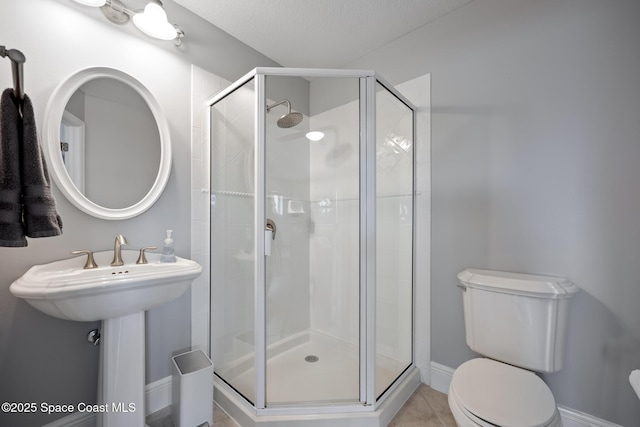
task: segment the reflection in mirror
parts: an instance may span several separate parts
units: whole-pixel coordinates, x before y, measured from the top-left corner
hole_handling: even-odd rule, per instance
[[[64,110],[60,128],[60,150],[65,167],[69,176],[77,189],[84,195],[85,173],[84,148],[85,144],[85,126],[83,121],[68,111]]]
[[[119,70],[105,67],[92,67],[78,71],[65,80],[54,90],[45,111],[43,148],[52,178],[69,201],[79,209],[97,218],[116,220],[131,218],[144,212],[152,206],[161,195],[169,178],[171,166],[171,147],[169,127],[158,102],[146,87],[132,76]]]
[[[108,78],[97,78],[89,81],[76,90],[67,102],[60,127],[60,145],[61,155],[67,171],[76,188],[90,200],[99,205],[115,209],[128,207],[142,199],[152,186],[156,177],[160,163],[160,138],[156,122],[147,104],[135,90],[120,81]]]

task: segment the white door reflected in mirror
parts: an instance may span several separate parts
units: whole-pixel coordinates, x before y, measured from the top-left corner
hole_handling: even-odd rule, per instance
[[[63,162],[69,176],[76,187],[82,194],[85,194],[85,162],[84,158],[85,142],[85,122],[66,110],[64,110],[60,130],[60,150]]]

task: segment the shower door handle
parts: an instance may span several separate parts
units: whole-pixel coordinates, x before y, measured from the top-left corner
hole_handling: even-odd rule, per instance
[[[266,223],[266,230],[272,232],[271,239],[275,241],[276,229],[277,228],[275,222],[271,219],[267,218]]]
[[[271,256],[272,246],[272,241],[275,240],[276,230],[276,226],[274,221],[268,218],[266,222],[265,237],[265,256]]]

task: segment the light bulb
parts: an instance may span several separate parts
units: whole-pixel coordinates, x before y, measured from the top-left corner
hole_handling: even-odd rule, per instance
[[[324,138],[324,133],[320,131],[311,131],[307,133],[306,132],[306,137],[311,141],[315,142],[319,141]]]
[[[177,31],[174,26],[167,21],[167,16],[160,2],[156,0],[152,0],[145,6],[144,11],[133,16],[133,22],[136,26],[136,27],[149,36],[155,38],[163,40],[171,40],[177,38]]]

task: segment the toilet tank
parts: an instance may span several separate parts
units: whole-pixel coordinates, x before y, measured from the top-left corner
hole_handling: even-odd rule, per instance
[[[530,370],[542,372],[555,372],[562,368],[565,349],[569,299],[579,290],[577,286],[564,278],[556,277],[477,269],[469,268],[458,274],[460,286],[463,290],[463,300],[466,336],[466,342],[472,350],[487,357]]]

